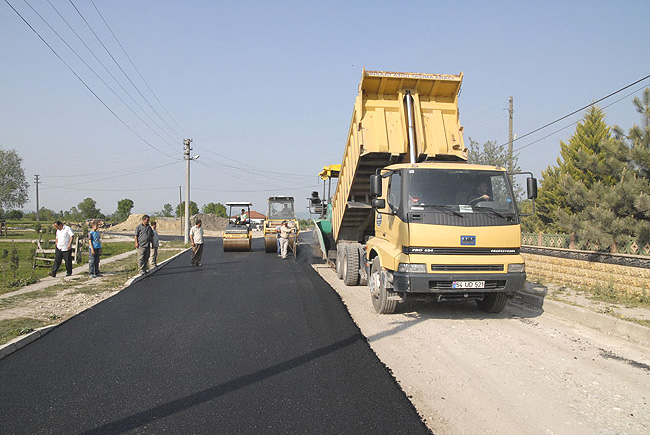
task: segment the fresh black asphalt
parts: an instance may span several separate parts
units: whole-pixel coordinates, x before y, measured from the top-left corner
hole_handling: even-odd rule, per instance
[[[189,267],[189,253],[185,253],[127,289],[62,324],[47,335],[0,361],[0,434],[114,434],[118,433],[173,434],[430,434],[386,367],[377,359],[334,290],[315,273],[306,259],[282,260],[274,254],[264,254],[262,239],[255,239],[253,253],[223,253],[220,239],[207,239],[202,267]]]

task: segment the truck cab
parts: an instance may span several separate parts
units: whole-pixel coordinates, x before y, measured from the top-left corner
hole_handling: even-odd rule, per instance
[[[366,261],[373,303],[379,311],[393,309],[393,301],[400,301],[408,294],[428,295],[438,300],[476,300],[480,308],[489,312],[500,312],[508,298],[521,289],[525,282],[524,260],[520,254],[520,222],[514,194],[505,169],[457,163],[435,162],[429,163],[392,165],[385,168],[371,179],[371,194],[375,211],[374,235],[367,240]]]

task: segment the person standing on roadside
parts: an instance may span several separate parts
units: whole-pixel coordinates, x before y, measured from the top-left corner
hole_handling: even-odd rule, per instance
[[[91,225],[91,230],[88,234],[89,242],[89,274],[91,278],[95,278],[100,276],[99,268],[100,256],[102,252],[102,248],[101,244],[100,235],[98,231],[98,223],[94,220]]]
[[[153,234],[151,246],[151,253],[149,259],[151,268],[157,267],[157,259],[159,243],[159,236],[156,229],[157,225],[155,221],[150,224]]]
[[[153,237],[153,233],[150,225],[149,224],[150,217],[145,214],[142,219],[142,223],[135,228],[135,245],[138,257],[138,269],[141,274],[146,274],[147,272],[148,261],[150,256],[150,247]]]
[[[282,224],[279,224],[275,229],[277,235],[276,240],[277,253],[278,257],[281,257],[281,248],[280,235]]]
[[[65,260],[66,268],[66,276],[72,276],[72,252],[71,247],[74,234],[69,226],[65,225],[61,221],[56,221],[53,226],[57,229],[56,234],[55,259],[53,266],[50,273],[50,276],[55,277],[58,270],[61,264],[62,260]]]
[[[204,242],[203,237],[202,221],[197,218],[195,226],[191,228],[190,232],[190,236],[192,247],[192,253],[190,265],[193,266],[201,266],[201,262]]]
[[[294,228],[289,228],[288,221],[284,220],[282,223],[280,230],[281,259],[287,259],[287,250],[289,243],[289,236],[294,232]]]

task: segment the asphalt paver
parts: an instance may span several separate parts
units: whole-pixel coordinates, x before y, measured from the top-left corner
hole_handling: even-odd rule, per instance
[[[190,267],[189,251],[121,292],[73,318],[40,339],[0,361],[0,433],[9,434],[113,434],[118,433],[173,434],[424,434],[430,433],[386,367],[376,357],[333,289],[311,268],[307,258],[282,260],[274,254],[264,254],[263,239],[254,239],[253,252],[223,253],[220,239],[206,241],[202,267]]]

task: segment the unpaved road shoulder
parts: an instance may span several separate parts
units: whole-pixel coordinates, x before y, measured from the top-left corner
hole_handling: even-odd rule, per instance
[[[324,265],[314,265],[315,269],[339,294],[379,358],[391,369],[395,377],[435,434],[650,434],[650,348],[615,337],[532,310],[510,304],[499,315],[488,315],[478,310],[475,304],[463,303],[433,304],[415,303],[400,307],[395,315],[379,315],[374,312],[366,287],[348,287],[338,280],[334,271]]]

